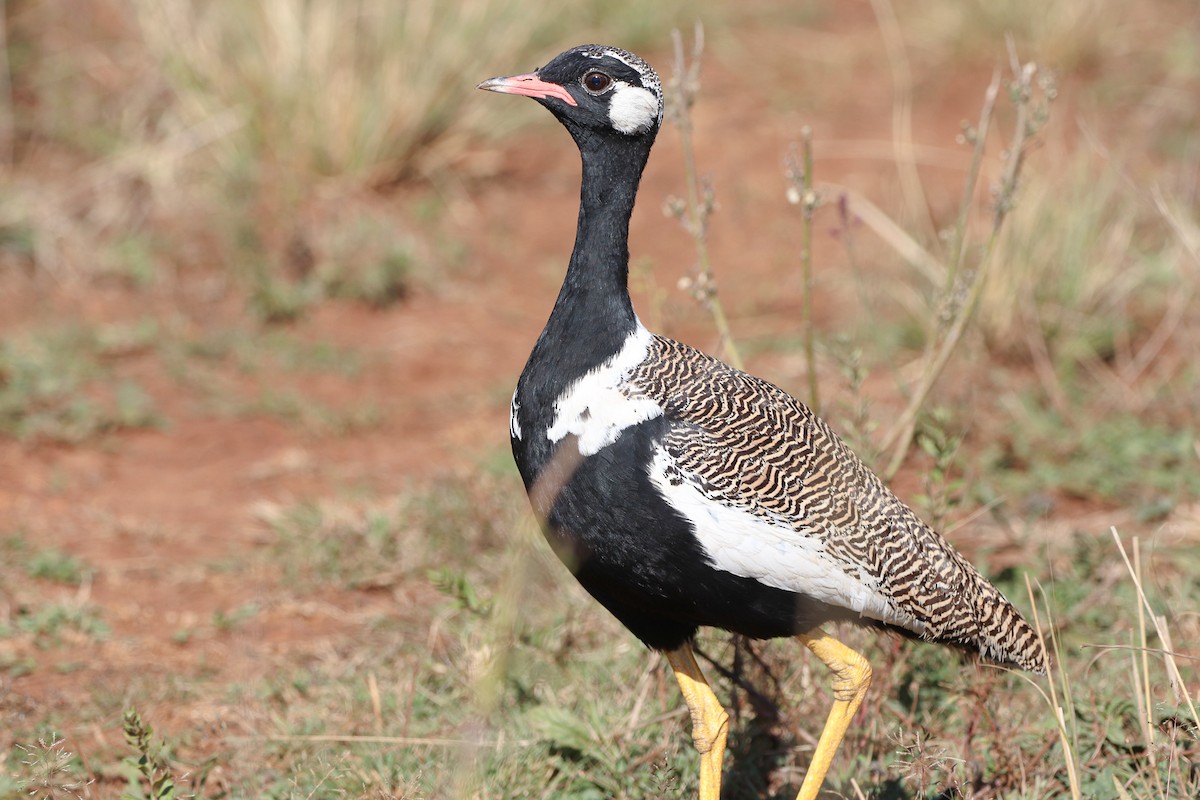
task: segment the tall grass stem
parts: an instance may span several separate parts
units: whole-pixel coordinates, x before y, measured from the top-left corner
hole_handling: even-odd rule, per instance
[[[693,285],[694,294],[709,310],[718,333],[725,358],[736,368],[743,369],[744,364],[717,291],[707,244],[708,220],[715,207],[711,189],[702,190],[695,159],[691,113],[700,89],[700,68],[704,45],[703,26],[697,21],[694,30],[693,45],[690,61],[685,53],[682,35],[678,29],[672,31],[675,58],[673,75],[667,85],[670,107],[669,118],[678,128],[685,173],[686,201],[682,209],[668,202],[668,208],[680,218],[693,241],[697,256],[697,276]]]

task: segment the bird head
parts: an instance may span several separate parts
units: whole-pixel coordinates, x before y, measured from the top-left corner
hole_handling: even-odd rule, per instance
[[[616,47],[596,45],[583,45],[565,51],[544,66],[530,73],[490,79],[478,85],[479,89],[533,97],[555,115],[577,139],[586,134],[616,135],[627,137],[655,136],[662,120],[664,107],[661,81],[651,66],[636,55]]]

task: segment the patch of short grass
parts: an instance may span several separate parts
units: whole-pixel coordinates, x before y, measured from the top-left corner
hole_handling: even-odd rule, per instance
[[[206,329],[197,333],[174,331],[162,341],[157,352],[167,372],[190,391],[200,412],[224,416],[274,418],[304,433],[316,436],[341,436],[375,429],[384,421],[385,409],[371,397],[345,390],[328,400],[312,387],[314,378],[348,387],[356,383],[376,357],[370,350],[338,345],[326,339],[313,340],[290,328],[255,325]]]
[[[68,584],[80,584],[90,571],[83,561],[72,554],[56,548],[43,548],[32,553],[25,562],[25,570],[30,577]]]
[[[328,299],[355,301],[379,311],[408,298],[419,276],[429,276],[437,271],[429,267],[438,257],[415,236],[405,233],[392,212],[373,208],[367,203],[343,203],[345,207],[321,209],[322,224],[291,232],[282,252],[251,259],[247,274],[250,287],[249,303],[258,318],[269,323],[291,322],[301,317],[313,306]],[[257,241],[261,234],[251,232],[250,237]],[[259,245],[269,248],[269,243],[264,241]]]
[[[1012,497],[1021,498],[1036,493],[1055,493],[1134,508],[1164,507],[1200,496],[1200,460],[1195,449],[1200,432],[1188,425],[1142,413],[1120,413],[1096,414],[1083,424],[1075,424],[1029,398],[1009,398],[1009,414],[1018,423],[1009,427],[1007,436],[989,444],[984,469],[990,480],[1004,487]]]
[[[471,549],[502,541],[501,523],[511,520],[511,507],[495,492],[502,479],[480,476],[477,491],[459,481],[447,480],[428,490],[364,502],[349,498],[323,500],[292,505],[260,504],[257,515],[277,537],[273,554],[291,580],[305,583],[330,582],[346,586],[384,587],[417,575],[423,579],[426,570],[451,570],[450,564],[459,564]]]
[[[0,538],[0,558],[7,567],[8,571],[0,569],[0,580],[16,581],[17,577],[13,570],[19,569],[30,578],[70,585],[79,585],[93,572],[86,562],[71,553],[53,546],[39,547],[30,542],[28,536],[20,531]]]
[[[80,644],[108,639],[112,630],[104,620],[98,608],[88,604],[68,602],[52,602],[19,607],[7,621],[0,622],[0,640],[12,637],[27,637],[39,648],[56,647],[71,644]]]
[[[136,380],[122,376],[116,366],[121,359],[136,354],[149,344],[140,325],[113,324],[93,327],[74,325],[11,334],[0,340],[0,434],[26,439],[78,442],[107,431],[161,426],[164,421],[151,398]]]
[[[0,434],[24,440],[77,443],[120,430],[163,427],[168,423],[151,396],[125,366],[140,358],[156,359],[181,382],[196,390],[195,397],[215,413],[271,416],[312,435],[342,435],[376,428],[385,411],[369,398],[356,397],[344,404],[320,400],[304,388],[303,381],[313,375],[332,376],[351,382],[359,378],[372,356],[363,350],[336,345],[326,340],[309,341],[291,330],[265,328],[209,329],[196,333],[185,331],[176,323],[143,318],[129,322],[92,325],[73,324],[19,332],[0,339]]]
[[[528,524],[503,483],[487,489],[463,484],[441,487],[403,513],[394,504],[384,517],[373,502],[359,506],[358,514],[313,507],[275,517],[285,561],[305,557],[304,573],[355,583],[382,559],[406,568],[404,587],[422,579],[438,599],[402,622],[382,619],[351,664],[337,658],[275,681],[272,758],[304,775],[341,753],[338,784],[351,793],[384,789],[402,774],[415,796],[451,796],[463,792],[505,797],[685,796],[695,791],[696,765],[684,709],[670,672],[578,589],[533,533],[524,545],[504,528]],[[846,628],[840,634],[868,654],[877,672],[864,719],[856,722],[830,776],[830,789],[852,796],[856,785],[865,797],[1044,796],[1070,793],[1055,721],[1034,681],[1015,673],[969,664],[943,649]],[[1074,688],[1066,714],[1077,732],[1073,746],[1084,796],[1119,798],[1114,778],[1134,796],[1172,797],[1155,786],[1195,790],[1200,745],[1184,708],[1156,678],[1154,762],[1143,743],[1128,671],[1130,637],[1136,629],[1136,593],[1101,532],[1082,532],[1060,545],[1051,543],[1029,569],[1000,572],[996,580],[1022,607],[1026,573],[1047,586],[1061,669]],[[704,667],[734,715],[726,782],[728,797],[792,797],[803,776],[811,743],[828,708],[830,676],[790,641],[736,647],[722,634],[704,633],[699,648],[721,665]],[[1194,534],[1164,538],[1142,563],[1156,565],[1154,583],[1180,633],[1174,648],[1187,650],[1199,596],[1189,577],[1197,568]],[[380,546],[387,540],[407,543],[393,550]]]
[[[369,358],[361,350],[340,346],[326,340],[309,341],[286,329],[254,330],[250,329],[232,330],[209,330],[180,344],[185,354],[208,360],[228,359],[238,370],[247,374],[256,374],[274,368],[290,373],[334,375],[352,379],[360,376]]]
[[[341,436],[374,429],[380,425],[383,413],[378,406],[368,401],[355,403],[349,406],[337,406],[317,400],[298,389],[278,388],[263,388],[255,398],[232,405],[233,414],[242,415],[267,416],[284,422],[308,434],[328,436]]]
[[[647,651],[580,590],[534,531],[513,476],[473,476],[427,486],[395,497],[351,496],[259,509],[276,539],[269,556],[286,571],[291,593],[318,596],[329,583],[363,592],[392,592],[396,609],[369,620],[354,642],[279,669],[255,685],[234,687],[241,731],[209,753],[227,791],[239,796],[461,796],[569,798],[687,796],[696,792],[697,766],[685,708],[663,659]],[[1129,663],[1140,651],[1136,589],[1104,531],[1081,531],[1066,540],[1036,542],[1022,569],[1005,568],[992,577],[1027,612],[1026,575],[1046,588],[1038,600],[1044,630],[1053,635],[1060,700],[1069,733],[1066,751],[1042,680],[968,662],[943,649],[844,626],[837,634],[867,655],[875,669],[875,684],[832,769],[827,788],[851,796],[898,798],[1068,796],[1074,780],[1086,798],[1189,797],[1200,781],[1200,743],[1186,703],[1174,695],[1153,635],[1148,642],[1150,728]],[[724,793],[731,798],[791,798],[797,790],[830,699],[830,675],[794,642],[736,643],[723,634],[705,631],[699,639],[703,667],[733,717]],[[1197,541],[1188,517],[1177,510],[1140,557],[1149,602],[1175,636],[1170,648],[1186,657],[1197,638]],[[175,748],[181,764],[201,761],[198,741],[188,739]],[[1180,658],[1182,687],[1198,680],[1193,662]]]

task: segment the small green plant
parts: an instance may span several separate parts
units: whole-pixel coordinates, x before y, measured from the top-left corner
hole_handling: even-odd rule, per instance
[[[125,710],[123,721],[123,730],[126,742],[134,749],[135,755],[128,757],[125,762],[133,769],[128,788],[121,795],[121,800],[174,800],[177,796],[176,780],[164,743],[154,741],[152,727],[145,723],[136,709]]]
[[[154,244],[148,237],[131,232],[116,240],[113,244],[109,260],[113,265],[109,272],[136,289],[145,289],[153,285],[158,275],[158,267],[161,257],[155,251]]]
[[[0,652],[0,672],[4,673],[11,679],[17,678],[31,674],[38,668],[38,662],[32,656],[23,656],[8,652]],[[3,638],[3,631],[0,631],[0,638]],[[5,796],[0,793],[0,797]]]
[[[36,552],[29,557],[26,562],[26,571],[31,577],[69,584],[77,584],[81,583],[88,571],[86,565],[76,557],[64,551],[53,548],[46,548]]]
[[[314,242],[317,263],[314,272],[325,296],[363,302],[374,308],[382,309],[401,301],[410,293],[415,278],[414,271],[418,256],[417,238],[398,228],[394,219],[369,208],[359,208],[339,215]]]
[[[252,282],[249,297],[249,303],[256,316],[264,322],[277,324],[292,322],[300,318],[319,298],[319,287],[315,286],[311,280],[290,278],[279,274],[273,270],[264,268],[257,271],[256,277]]]
[[[458,606],[473,613],[484,614],[490,613],[490,602],[481,598],[477,590],[468,577],[460,570],[442,567],[430,570],[427,574],[429,581],[441,592],[454,600]]]
[[[249,602],[227,611],[222,609],[214,611],[212,617],[213,626],[218,630],[228,632],[254,618],[261,610],[257,603]]]
[[[954,474],[955,463],[964,434],[960,432],[955,433],[950,430],[952,423],[946,410],[938,408],[923,416],[914,436],[917,445],[930,459],[929,468],[922,474],[923,492],[916,499],[925,512],[925,520],[936,530],[943,530],[949,514],[964,501],[964,482]]]
[[[878,456],[872,437],[878,423],[871,417],[869,397],[863,389],[869,372],[863,362],[863,348],[852,343],[845,335],[834,337],[828,351],[837,365],[845,386],[844,399],[837,409],[836,428],[854,452],[868,464],[874,463]]]
[[[375,308],[384,308],[393,304],[405,297],[410,289],[412,267],[411,256],[404,251],[396,250],[363,267],[352,274],[331,276],[328,280],[328,291],[331,296],[362,301]]]

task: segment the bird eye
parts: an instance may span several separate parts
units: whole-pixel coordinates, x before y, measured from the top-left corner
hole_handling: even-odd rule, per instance
[[[590,71],[583,76],[582,83],[585,89],[593,93],[598,93],[602,92],[610,86],[612,82],[612,78],[603,72],[597,71]]]

